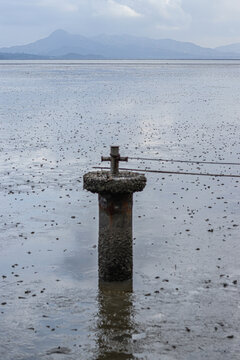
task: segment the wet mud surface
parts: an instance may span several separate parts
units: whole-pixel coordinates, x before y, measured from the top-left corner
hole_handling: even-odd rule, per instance
[[[83,190],[83,175],[99,165],[101,155],[109,156],[109,145],[120,145],[121,156],[228,162],[240,162],[240,117],[239,113],[240,93],[240,63],[213,62],[127,63],[6,63],[0,64],[0,251],[0,358],[6,360],[98,359],[103,360],[147,359],[176,360],[239,360],[240,342],[240,311],[239,307],[240,257],[240,200],[239,179],[157,174],[147,174],[147,184],[143,192],[134,194],[133,228],[133,281],[122,284],[98,284],[97,262],[98,252],[98,196]],[[122,167],[234,174],[240,174],[239,167],[231,165],[180,164],[131,160]]]

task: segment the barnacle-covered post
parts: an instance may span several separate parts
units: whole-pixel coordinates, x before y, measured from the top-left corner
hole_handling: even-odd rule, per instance
[[[99,234],[98,255],[99,279],[105,281],[124,281],[132,278],[133,260],[132,229],[132,218],[133,192],[142,191],[146,184],[146,178],[142,174],[125,171],[119,172],[119,161],[128,161],[128,158],[123,158],[119,156],[119,146],[112,146],[109,158],[102,157],[102,161],[111,161],[111,171],[105,171],[91,172],[84,175],[84,189],[99,194]]]

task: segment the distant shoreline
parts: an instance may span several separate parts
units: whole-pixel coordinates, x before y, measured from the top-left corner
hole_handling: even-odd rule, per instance
[[[70,59],[0,59],[0,65],[9,64],[16,64],[21,65],[33,63],[41,65],[42,64],[65,64],[63,63],[75,65],[82,64],[142,64],[164,64],[171,65],[171,64],[175,65],[177,64],[181,65],[188,64],[194,65],[195,64],[214,64],[214,65],[218,64],[220,65],[224,63],[229,65],[234,64],[238,65],[240,59],[98,59],[86,59],[82,60]]]

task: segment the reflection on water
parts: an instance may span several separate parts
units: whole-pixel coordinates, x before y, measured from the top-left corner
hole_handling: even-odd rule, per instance
[[[134,321],[132,297],[132,280],[121,283],[99,283],[99,287],[98,306],[99,306],[98,315],[97,330],[98,360],[120,360],[133,359],[132,348],[132,335],[134,328]]]

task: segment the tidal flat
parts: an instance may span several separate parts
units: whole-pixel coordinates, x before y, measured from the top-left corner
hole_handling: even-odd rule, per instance
[[[134,274],[132,283],[98,285],[98,196],[83,190],[83,175],[101,164],[101,156],[108,156],[110,145],[119,145],[121,156],[162,159],[234,163],[240,164],[240,61],[67,61],[61,62],[1,61],[0,66],[0,331],[0,358],[6,360],[86,360],[238,360],[240,349],[240,231],[240,178],[236,178],[146,173],[147,185],[143,192],[134,194],[133,228],[134,236]],[[234,165],[181,163],[130,159],[128,163],[120,164],[125,168],[240,175],[240,166]]]

